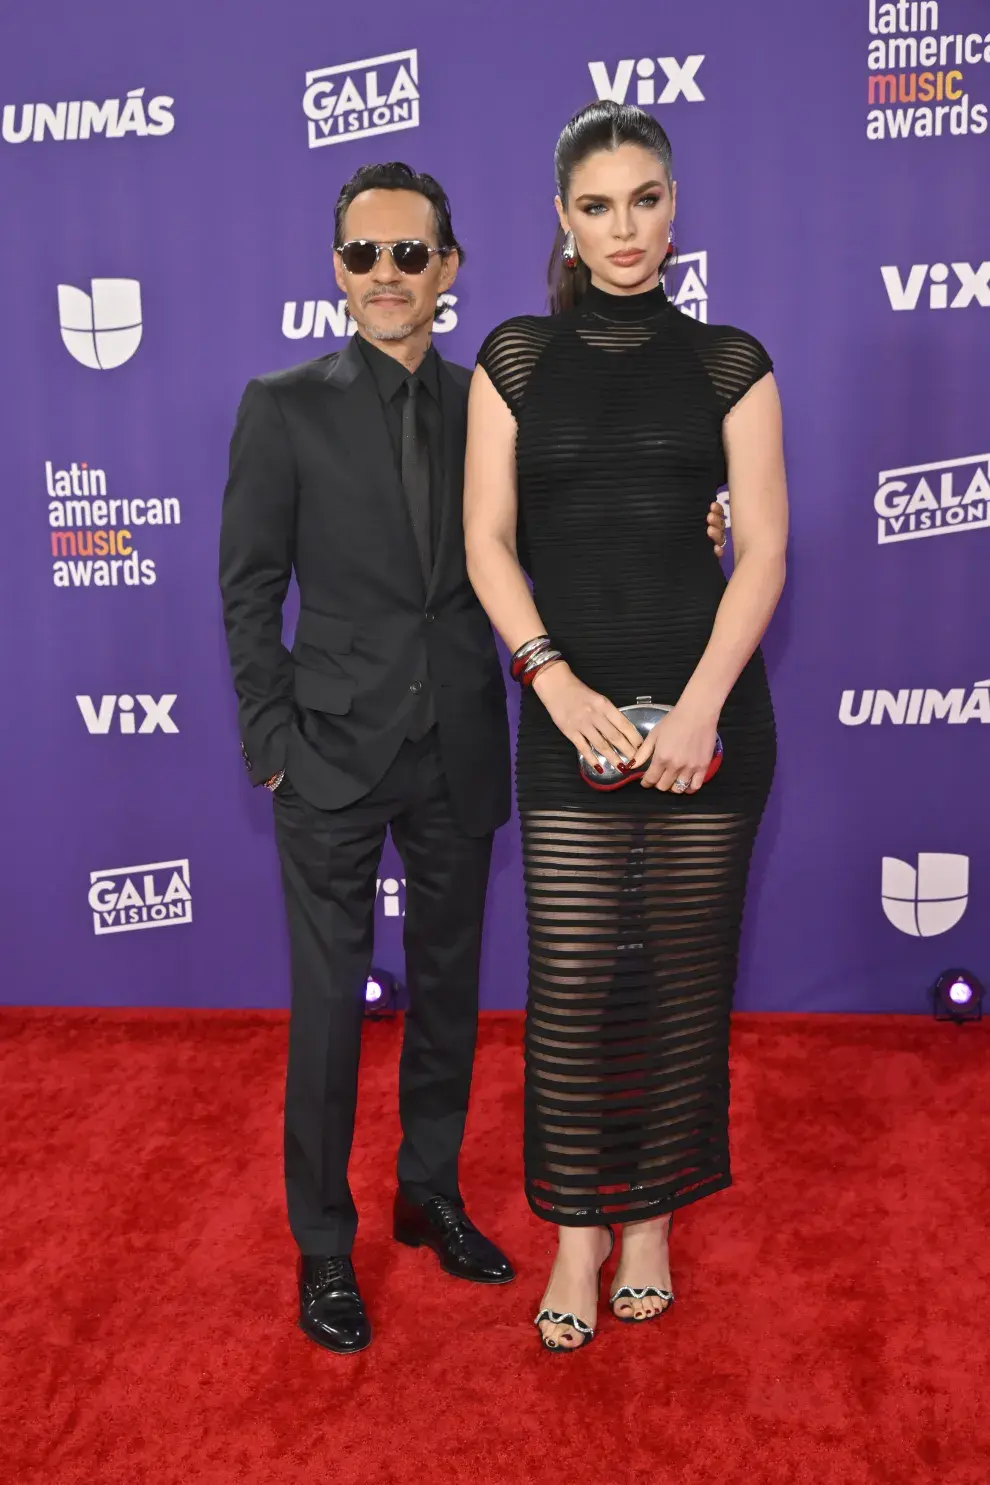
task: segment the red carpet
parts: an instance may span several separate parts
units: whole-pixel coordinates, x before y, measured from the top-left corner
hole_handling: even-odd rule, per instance
[[[522,1277],[507,1289],[481,1290],[444,1277],[429,1254],[399,1248],[386,1236],[394,1151],[397,1024],[368,1027],[353,1182],[363,1218],[355,1258],[377,1333],[372,1349],[348,1361],[321,1354],[294,1327],[293,1253],[283,1217],[279,1160],[284,1019],[260,1014],[8,1012],[2,1013],[2,1278],[4,1301],[0,1475],[4,1485],[406,1485],[494,1485],[509,1482],[836,1485],[985,1485],[987,1444],[990,1071],[986,1026],[958,1028],[910,1018],[737,1017],[732,1111],[736,1187],[682,1213],[673,1237],[676,1307],[658,1324],[634,1329],[604,1319],[596,1343],[580,1357],[542,1354],[531,1323],[549,1265],[550,1231],[530,1216],[520,1193],[520,1020],[485,1017],[465,1163],[465,1188],[472,1214],[514,1256]]]

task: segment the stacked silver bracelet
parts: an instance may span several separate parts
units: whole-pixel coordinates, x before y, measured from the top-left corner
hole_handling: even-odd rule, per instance
[[[561,652],[554,648],[548,635],[542,634],[525,643],[514,652],[510,664],[510,674],[524,687],[530,687],[537,674],[548,666],[564,658]]]

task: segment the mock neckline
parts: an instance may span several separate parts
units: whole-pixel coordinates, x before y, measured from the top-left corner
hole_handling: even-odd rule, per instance
[[[590,284],[580,302],[579,307],[601,318],[624,322],[633,322],[654,318],[669,309],[670,304],[661,281],[654,289],[631,295],[623,295],[610,293]]]

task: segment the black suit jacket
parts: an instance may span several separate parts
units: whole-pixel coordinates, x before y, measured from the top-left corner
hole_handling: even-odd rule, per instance
[[[232,440],[221,527],[220,585],[244,754],[253,783],[260,784],[284,767],[293,786],[315,806],[337,810],[363,796],[381,779],[403,742],[423,683],[432,685],[440,746],[455,814],[466,833],[481,836],[506,821],[510,801],[508,729],[503,678],[490,625],[467,579],[462,523],[462,489],[469,371],[441,360],[441,398],[445,445],[440,533],[430,583],[426,585],[379,395],[357,343],[340,352],[250,381],[240,404]],[[300,614],[291,654],[282,643],[282,608],[293,569],[300,593]]]

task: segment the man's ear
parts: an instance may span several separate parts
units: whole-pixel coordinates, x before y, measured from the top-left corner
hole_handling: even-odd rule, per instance
[[[456,249],[454,249],[444,257],[440,277],[438,293],[444,293],[451,287],[455,280],[460,266],[460,256]]]

